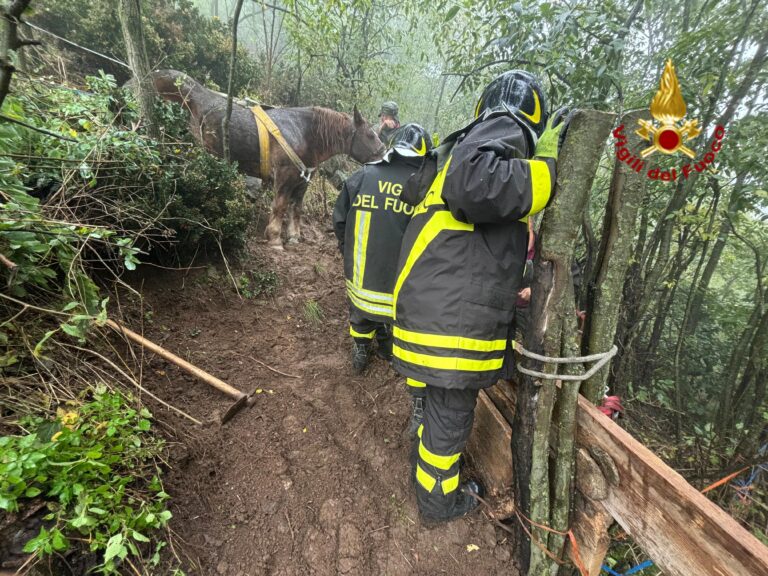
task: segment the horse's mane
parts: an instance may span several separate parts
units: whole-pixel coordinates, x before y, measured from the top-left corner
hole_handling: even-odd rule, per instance
[[[311,129],[313,138],[318,145],[323,148],[328,148],[337,147],[345,141],[349,134],[349,128],[351,124],[351,119],[349,115],[326,108],[316,106],[311,108],[312,112],[312,125]]]

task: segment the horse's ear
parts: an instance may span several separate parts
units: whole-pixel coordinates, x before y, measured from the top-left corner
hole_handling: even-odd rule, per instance
[[[365,124],[366,122],[359,111],[357,106],[355,103],[354,108],[354,113],[353,111],[355,125],[361,126]]]

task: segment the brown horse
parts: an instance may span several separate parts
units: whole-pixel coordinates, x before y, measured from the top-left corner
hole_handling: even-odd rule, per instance
[[[279,129],[285,139],[308,168],[315,168],[324,161],[338,154],[347,154],[359,162],[369,162],[381,156],[384,146],[374,131],[355,107],[353,116],[320,107],[272,108],[267,113]],[[173,70],[153,71],[153,79],[156,90],[162,98],[179,103],[190,112],[190,130],[194,138],[210,153],[223,157],[222,122],[226,109],[226,97],[207,89],[184,73]],[[266,230],[266,238],[273,247],[282,248],[281,234],[284,215],[288,212],[287,236],[289,242],[298,242],[300,235],[302,201],[309,183],[273,138],[270,148],[270,180],[275,192],[272,210]],[[248,107],[233,103],[230,127],[230,157],[246,175],[261,178],[258,132],[254,115]]]

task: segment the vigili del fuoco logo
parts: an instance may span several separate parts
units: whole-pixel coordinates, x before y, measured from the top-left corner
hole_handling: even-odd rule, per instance
[[[660,80],[659,88],[652,100],[650,107],[651,114],[655,121],[638,120],[639,128],[634,132],[650,145],[635,155],[629,150],[623,123],[614,130],[616,157],[638,173],[646,169],[646,159],[657,152],[668,155],[682,154],[693,160],[697,159],[695,153],[687,144],[701,133],[697,119],[690,119],[680,123],[686,115],[686,107],[672,61],[668,59]],[[722,145],[725,130],[723,126],[717,124],[711,144],[701,160],[681,165],[679,172],[676,167],[665,171],[658,167],[648,167],[647,177],[654,180],[675,181],[680,176],[687,179],[692,172],[715,171],[712,165]]]

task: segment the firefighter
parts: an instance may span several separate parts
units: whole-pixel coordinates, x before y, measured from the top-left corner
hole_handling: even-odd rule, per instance
[[[401,127],[400,121],[398,116],[399,112],[399,108],[396,102],[392,101],[388,101],[383,103],[380,109],[379,117],[380,123],[378,130],[378,134],[381,141],[387,146],[391,146],[391,140],[396,131]]]
[[[393,145],[380,161],[367,164],[345,181],[335,206],[333,216],[334,229],[344,260],[344,268],[349,306],[350,333],[353,338],[352,365],[356,373],[362,373],[368,364],[374,337],[378,340],[377,354],[387,360],[391,360],[392,291],[402,237],[414,208],[400,200],[403,183],[420,166],[420,157],[432,148],[428,133],[419,124],[409,124],[399,129],[393,136]]]
[[[444,522],[467,514],[478,505],[472,493],[480,495],[483,488],[475,481],[460,483],[460,458],[471,430],[478,390],[492,386],[510,368],[513,313],[526,259],[528,235],[527,219],[549,204],[555,181],[555,166],[564,114],[556,113],[548,120],[546,97],[536,77],[524,71],[507,71],[488,85],[477,103],[474,122],[450,136],[424,163],[403,192],[403,199],[416,207],[403,239],[394,291],[393,366],[409,379],[425,384],[426,398],[423,421],[411,455],[419,512],[426,523]]]

